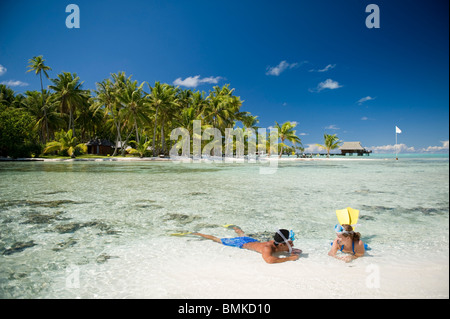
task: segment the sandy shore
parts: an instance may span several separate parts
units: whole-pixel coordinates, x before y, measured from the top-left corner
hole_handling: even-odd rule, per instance
[[[169,162],[173,161],[186,163],[199,162],[198,160],[195,161],[191,158],[188,159],[184,158],[171,158],[149,157],[145,157],[141,158],[137,157],[112,157],[110,158],[38,158],[19,158],[15,159],[9,158],[0,158],[0,161],[33,161],[56,162],[92,161],[95,162]],[[302,158],[291,157],[287,158],[285,157],[279,158],[274,157],[270,158],[262,158],[257,160],[257,162],[269,162],[267,161],[276,162],[285,162],[308,161],[346,161],[389,160],[387,159],[380,158],[356,157],[332,157],[328,158],[324,157]],[[207,159],[201,159],[200,162],[228,162],[225,158],[209,158]],[[247,159],[233,159],[228,163],[244,163],[248,162]]]
[[[412,256],[403,256],[405,260],[395,260],[376,257],[364,257],[347,264],[328,256],[323,252],[308,251],[297,261],[271,265],[264,262],[259,254],[247,251],[205,242],[189,241],[179,238],[166,240],[166,244],[177,245],[177,252],[166,253],[160,248],[162,243],[150,242],[145,244],[133,245],[109,252],[121,258],[112,259],[103,265],[88,265],[80,268],[80,290],[68,290],[62,287],[64,297],[95,298],[138,298],[227,299],[254,299],[363,298],[448,298],[449,284],[448,258],[420,261],[408,259]]]

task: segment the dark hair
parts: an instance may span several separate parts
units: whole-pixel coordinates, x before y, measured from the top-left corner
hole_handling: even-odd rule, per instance
[[[355,232],[354,233],[352,225],[344,224],[341,226],[345,229],[344,230],[348,232],[348,234],[345,233],[341,234],[345,237],[349,237],[353,240],[351,241],[359,241],[361,237],[361,235],[359,232]]]
[[[281,235],[277,232],[274,236],[274,244],[277,245],[285,242]],[[280,229],[279,232],[281,232],[286,239],[289,240],[290,234],[289,230],[284,229]]]

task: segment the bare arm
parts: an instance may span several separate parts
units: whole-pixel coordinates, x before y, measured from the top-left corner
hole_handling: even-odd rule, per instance
[[[336,238],[333,242],[332,246],[329,252],[328,251],[328,255],[333,257],[337,258],[336,255],[336,254],[339,249],[338,239]]]
[[[340,249],[340,246],[338,242],[338,238],[336,238],[333,242],[333,244],[329,252],[328,251],[328,255],[340,260],[347,262],[351,261],[353,256],[338,256],[336,255],[338,250]]]
[[[333,243],[332,247],[328,253],[328,255],[340,260],[342,260],[346,262],[349,262],[357,258],[362,256],[364,254],[357,253],[354,255],[338,256],[336,255],[338,250],[340,249],[340,246],[338,242],[338,238],[336,238],[333,242]]]
[[[270,264],[279,263],[290,261],[294,261],[298,259],[299,258],[299,254],[297,253],[292,253],[289,257],[283,258],[274,257],[272,254],[273,252],[271,248],[269,247],[265,247],[262,252],[262,256],[265,261]]]

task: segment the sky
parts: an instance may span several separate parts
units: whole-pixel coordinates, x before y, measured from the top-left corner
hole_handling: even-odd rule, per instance
[[[277,1],[255,0],[149,0],[143,1],[93,0],[42,0],[38,1],[0,0],[0,83],[6,84],[20,94],[28,90],[40,90],[39,78],[33,73],[26,73],[29,58],[41,55],[52,69],[48,75],[53,78],[62,71],[78,73],[85,89],[95,89],[95,83],[107,78],[113,73],[124,71],[140,83],[145,81],[151,85],[158,81],[207,92],[215,86],[228,84],[243,101],[242,110],[258,116],[259,126],[268,128],[276,123],[297,122],[296,130],[306,150],[316,151],[316,143],[323,143],[323,134],[336,134],[342,141],[360,141],[363,146],[376,152],[394,153],[395,125],[403,132],[397,136],[401,152],[449,152],[449,2],[445,0],[282,0]],[[66,18],[73,13],[65,11],[70,3],[79,7],[79,28],[67,28]],[[368,28],[366,21],[375,22],[372,10],[365,10],[370,3],[379,7],[379,28]],[[44,80],[44,86],[51,84],[49,80]]]

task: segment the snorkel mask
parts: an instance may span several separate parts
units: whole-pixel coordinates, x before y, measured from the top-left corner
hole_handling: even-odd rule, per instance
[[[280,230],[276,230],[278,231],[276,233],[280,235],[283,240],[282,242],[273,241],[277,244],[279,244],[286,243],[289,249],[289,253],[292,253],[292,247],[289,241],[294,241],[295,239],[295,234],[292,229],[291,231],[290,229],[289,235],[289,239],[286,239],[286,238]]]
[[[336,224],[334,228],[335,232],[338,234],[349,234],[354,231],[346,231],[342,225]]]

